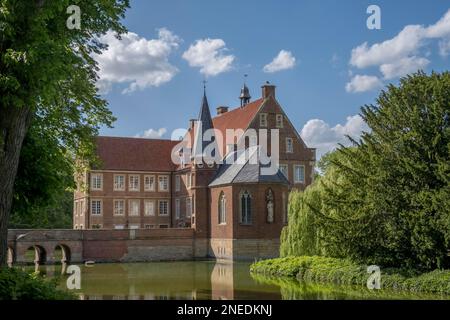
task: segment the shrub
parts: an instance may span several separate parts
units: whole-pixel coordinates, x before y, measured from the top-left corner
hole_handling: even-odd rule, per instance
[[[348,260],[315,256],[292,256],[288,257],[259,261],[251,265],[250,270],[252,274],[259,274],[268,277],[275,277],[296,278],[299,282],[314,283],[326,283],[344,285],[356,285],[365,287],[369,276],[366,265],[359,265]],[[382,274],[381,279],[381,287],[385,289],[404,290],[414,292],[424,292],[446,294],[450,294],[450,270],[435,270],[431,272],[424,273],[411,269],[406,270],[391,268],[381,269]]]
[[[0,300],[63,300],[76,299],[75,295],[57,288],[56,278],[51,281],[47,280],[36,274],[30,274],[15,268],[0,268]]]

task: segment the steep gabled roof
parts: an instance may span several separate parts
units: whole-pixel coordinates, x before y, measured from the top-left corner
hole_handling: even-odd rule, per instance
[[[226,129],[241,129],[246,130],[249,126],[251,122],[254,118],[265,99],[261,98],[241,107],[236,108],[230,111],[217,116],[212,119],[213,124],[214,128],[222,133],[223,137],[223,144],[221,150],[221,154],[224,155],[226,154],[226,143],[225,139]]]
[[[176,168],[171,159],[172,148],[179,142],[170,140],[114,137],[100,136],[96,138],[96,151],[101,163],[98,169],[107,170],[142,171],[150,171],[163,172],[172,171]]]

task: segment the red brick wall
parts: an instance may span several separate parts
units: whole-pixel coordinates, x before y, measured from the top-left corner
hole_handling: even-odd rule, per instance
[[[231,186],[225,186],[221,187],[217,187],[211,188],[211,217],[210,224],[211,234],[211,238],[226,239],[233,239],[233,225],[235,217],[233,215],[233,203],[234,199],[233,194],[233,190]],[[225,195],[226,201],[226,224],[222,225],[219,225],[219,198],[222,191]]]

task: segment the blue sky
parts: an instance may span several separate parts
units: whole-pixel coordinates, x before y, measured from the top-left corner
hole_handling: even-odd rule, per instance
[[[100,87],[114,114],[118,119],[113,129],[102,128],[101,134],[116,136],[140,136],[169,138],[173,129],[186,127],[189,119],[197,116],[202,94],[202,79],[207,79],[207,92],[212,114],[218,105],[235,106],[239,104],[238,97],[244,74],[248,74],[247,84],[254,99],[261,97],[260,87],[266,80],[277,85],[277,98],[296,127],[311,147],[318,147],[325,151],[342,140],[345,133],[356,135],[365,125],[355,117],[361,105],[373,102],[383,85],[398,82],[398,76],[419,66],[428,72],[448,70],[450,63],[450,19],[441,20],[450,8],[449,1],[290,1],[249,0],[243,1],[168,0],[162,1],[133,0],[123,22],[131,33],[120,42],[108,36],[103,39],[110,44],[110,51],[98,58],[102,70]],[[381,30],[369,30],[366,25],[367,7],[373,3],[381,8]],[[399,34],[407,25],[422,25],[408,29],[399,38]],[[278,64],[267,66],[279,55]]]

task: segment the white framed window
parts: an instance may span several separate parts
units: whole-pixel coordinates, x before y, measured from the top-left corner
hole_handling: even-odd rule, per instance
[[[129,200],[129,216],[139,216],[140,202],[140,200]]]
[[[160,223],[159,228],[168,228],[168,224],[161,224]]]
[[[169,180],[168,176],[159,176],[158,178],[159,184],[158,189],[159,187],[159,191],[168,191],[169,189]]]
[[[125,201],[123,200],[114,200],[114,215],[124,215],[125,213]]]
[[[84,229],[84,225],[82,224],[81,223],[79,229]]]
[[[124,191],[125,189],[125,175],[119,175],[115,174],[114,177],[114,191]]]
[[[288,166],[287,164],[281,164],[280,163],[279,168],[282,173],[286,178],[287,179],[289,179]]]
[[[140,225],[138,224],[130,224],[129,227],[129,229],[139,229],[140,227]]]
[[[114,229],[119,230],[120,230],[124,229],[124,225],[118,224],[120,225],[114,225]]]
[[[191,173],[187,173],[186,176],[186,184],[187,188],[191,188],[192,184],[192,175]]]
[[[193,198],[189,197],[187,198],[186,199],[186,217],[191,217],[192,213],[192,199]]]
[[[226,200],[225,196],[223,192],[222,191],[219,197],[218,210],[219,217],[218,215],[218,220],[219,224],[226,224]]]
[[[175,191],[180,191],[181,187],[181,180],[179,175],[176,175],[175,178]]]
[[[145,224],[144,227],[146,229],[151,229],[155,228],[155,225],[153,224]]]
[[[305,181],[305,166],[303,165],[295,165],[294,168],[294,182],[297,183],[304,183]]]
[[[102,213],[102,200],[94,199],[92,199],[91,202],[91,214],[94,215],[101,215]]]
[[[160,200],[159,203],[159,215],[162,216],[167,216],[169,214],[169,210],[168,201],[166,200]]]
[[[283,115],[281,114],[277,114],[276,117],[276,127],[279,128],[283,128]]]
[[[180,204],[181,204],[180,199],[176,198],[178,199],[175,199],[175,217],[176,219],[180,219],[181,215],[181,211]]]
[[[91,176],[91,190],[102,190],[103,188],[103,174],[99,173],[92,173]]]
[[[155,191],[155,176],[153,175],[145,175],[144,178],[144,190],[147,191]]]
[[[139,175],[129,175],[129,191],[139,191],[140,189],[140,182]]]
[[[144,203],[144,215],[147,216],[154,216],[155,214],[154,201],[152,200],[145,200]]]
[[[84,215],[85,207],[85,201],[81,200],[83,201],[80,201],[80,211],[79,215],[80,217]]]
[[[286,138],[286,152],[289,153],[293,153],[293,139],[291,138]]]
[[[78,229],[78,225],[76,223],[74,229]]]
[[[267,127],[268,123],[267,125],[267,113],[260,113],[260,126],[263,127]]]
[[[79,206],[79,202],[75,202],[74,207],[74,212],[75,216],[78,216]]]

